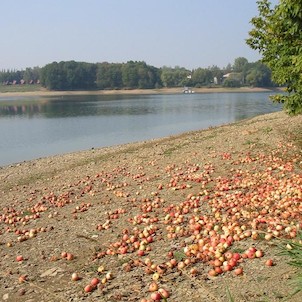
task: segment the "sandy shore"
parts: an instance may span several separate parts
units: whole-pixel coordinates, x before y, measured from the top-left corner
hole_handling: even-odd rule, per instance
[[[140,301],[144,298],[150,298],[149,286],[156,276],[154,270],[160,268],[157,284],[171,293],[171,301],[205,301],[222,302],[229,301],[226,295],[226,287],[237,302],[258,301],[262,298],[274,302],[280,301],[280,297],[287,297],[292,289],[287,283],[295,275],[295,270],[287,264],[287,259],[279,255],[275,239],[263,240],[263,233],[272,232],[277,224],[294,230],[301,221],[302,180],[301,135],[302,116],[290,118],[281,111],[222,126],[159,139],[44,158],[6,167],[0,169],[0,258],[0,292],[3,300],[23,302],[120,301]],[[243,254],[250,246],[263,251],[264,256],[258,259],[245,259],[236,265],[243,269],[243,274],[237,277],[232,270],[215,277],[210,277],[208,273],[212,266],[211,258],[198,258],[193,254],[188,256],[184,251],[208,242],[213,237],[222,239],[223,227],[229,227],[231,235],[238,238],[226,250]],[[103,281],[91,292],[85,292],[84,288],[96,277]],[[139,238],[143,243],[144,255],[138,254],[140,246],[131,243],[132,238],[136,243]],[[170,252],[177,263],[176,267],[168,266]],[[155,265],[151,273],[146,264],[148,258]],[[263,265],[267,259],[273,259],[275,265],[270,267]],[[301,293],[289,299],[293,302],[301,302]],[[76,272],[81,278],[77,281],[71,281],[71,275]],[[67,260],[63,252],[71,253],[71,259]],[[177,267],[181,261],[187,264],[182,268]],[[258,237],[251,239],[251,229]],[[224,256],[226,249],[216,250]],[[289,236],[281,229],[280,236]],[[205,242],[198,241],[197,235]]]
[[[177,94],[182,93],[183,88],[163,88],[159,89],[144,89],[122,90],[109,90],[87,91],[50,91],[43,89],[38,91],[24,92],[10,92],[0,93],[0,97],[21,96],[45,96],[68,95],[85,95],[89,94],[98,95],[123,94]],[[277,92],[283,90],[280,88],[261,88],[257,87],[253,88],[247,87],[243,87],[239,88],[194,88],[195,93],[217,93],[234,92],[238,93],[243,92]]]

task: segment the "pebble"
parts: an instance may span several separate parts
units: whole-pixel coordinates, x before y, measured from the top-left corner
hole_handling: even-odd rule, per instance
[[[63,269],[54,267],[55,268],[51,268],[46,271],[39,276],[41,277],[44,278],[42,277],[53,276],[51,277],[58,275],[56,274],[61,273],[65,271]]]

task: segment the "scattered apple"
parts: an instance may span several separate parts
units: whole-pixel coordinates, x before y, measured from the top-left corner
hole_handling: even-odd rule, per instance
[[[268,266],[273,266],[274,264],[273,260],[272,259],[268,259],[267,261],[266,259],[265,265]]]
[[[73,273],[71,277],[72,281],[76,281],[80,280],[80,277],[78,273]]]

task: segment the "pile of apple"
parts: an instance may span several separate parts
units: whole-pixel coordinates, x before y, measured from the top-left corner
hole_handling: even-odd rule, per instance
[[[153,175],[148,175],[146,167],[139,166],[135,172],[129,171],[126,166],[118,167],[109,173],[105,171],[84,179],[70,186],[69,190],[61,194],[47,193],[31,207],[26,210],[33,214],[24,216],[24,212],[8,208],[3,209],[0,221],[5,227],[1,232],[14,232],[20,242],[34,237],[40,232],[44,232],[48,228],[32,229],[25,229],[26,224],[41,217],[50,209],[58,209],[70,204],[76,204],[70,214],[81,215],[95,207],[93,197],[104,189],[116,201],[117,209],[111,209],[105,213],[105,220],[97,222],[95,227],[98,231],[109,232],[112,226],[123,225],[115,236],[116,240],[103,244],[94,256],[95,262],[107,257],[126,256],[131,259],[122,266],[125,273],[137,268],[150,277],[149,291],[151,296],[140,301],[158,301],[168,299],[171,290],[162,286],[161,281],[172,272],[178,271],[194,277],[206,271],[208,278],[230,273],[236,276],[244,275],[244,267],[248,261],[264,257],[264,249],[257,247],[259,239],[263,239],[262,243],[277,238],[295,238],[302,225],[302,175],[295,171],[295,166],[299,164],[299,158],[291,158],[287,155],[292,146],[280,144],[279,149],[267,154],[257,153],[242,154],[237,160],[232,153],[224,152],[220,154],[212,152],[210,156],[220,158],[228,172],[221,176],[219,172],[220,167],[214,166],[211,162],[197,163],[194,157],[179,163],[170,164],[163,169],[154,160],[150,164],[157,172]],[[100,284],[104,286],[113,278],[111,272],[107,272],[104,278],[94,277],[84,288],[85,293],[93,292]],[[274,266],[273,258],[262,260],[263,265]],[[61,257],[68,260],[74,260],[73,254],[66,253]],[[246,247],[242,253],[234,251],[238,244]],[[81,279],[78,273],[73,273],[72,280],[77,281]],[[80,201],[87,195],[91,196],[92,202]],[[23,257],[18,255],[17,261],[24,261]],[[31,202],[39,198],[31,196]]]
[[[131,198],[119,189],[131,186],[130,181],[124,186],[119,185],[115,186],[110,179],[110,189],[115,193],[115,188],[119,188],[117,196],[125,199],[135,207],[138,213],[128,219],[129,227],[123,229],[119,240],[108,244],[107,250],[98,252],[95,258],[100,258],[115,255],[128,255],[132,260],[138,257],[148,257],[140,261],[135,260],[125,265],[125,272],[130,270],[134,263],[144,267],[145,274],[151,274],[154,282],[160,279],[173,270],[185,271],[192,276],[198,275],[200,270],[195,264],[202,263],[208,267],[208,273],[209,279],[232,271],[234,275],[239,276],[244,273],[243,266],[245,262],[264,257],[264,250],[256,247],[259,239],[270,240],[277,238],[295,238],[302,225],[302,175],[295,172],[294,166],[298,159],[284,160],[286,153],[291,146],[278,146],[282,148],[267,155],[249,153],[234,161],[231,153],[224,153],[220,155],[223,160],[229,162],[232,167],[229,171],[229,175],[223,177],[219,176],[214,177],[216,170],[212,163],[205,163],[204,166],[187,161],[179,165],[174,164],[166,167],[165,172],[168,180],[166,184],[161,181],[150,193],[149,197],[140,198],[136,197]],[[157,263],[150,258],[153,247],[163,235],[169,241],[181,243],[179,249],[175,248],[169,251],[164,261]],[[167,201],[162,197],[165,191],[188,191],[195,187],[195,193],[188,193],[182,202],[175,203]],[[151,300],[160,300],[166,298],[163,289],[157,290],[158,285],[152,284],[151,288],[156,288],[151,296]],[[140,187],[151,179],[143,172],[132,177]],[[245,242],[249,245],[244,252],[238,253],[231,250],[240,242]],[[270,266],[274,265],[274,261],[269,258],[262,261],[263,265]],[[185,256],[180,260],[173,256],[180,251]],[[118,217],[108,217],[108,221],[113,224]],[[196,186],[201,190],[196,193]],[[130,172],[126,175],[131,177]]]

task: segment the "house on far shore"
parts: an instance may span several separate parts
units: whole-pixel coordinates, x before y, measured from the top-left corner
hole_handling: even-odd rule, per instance
[[[19,82],[16,80],[10,81],[6,81],[2,82],[2,85],[16,85],[20,84],[21,85],[25,85],[26,83],[27,82],[23,79],[22,78]],[[28,84],[40,84],[40,80],[30,80]]]
[[[228,73],[222,76],[222,80],[224,84],[225,81],[235,82],[234,83],[236,82],[237,84],[235,85],[242,85],[244,81],[244,79],[242,75],[242,73],[235,72],[231,72],[229,73]]]
[[[228,73],[224,75],[223,76],[224,80],[225,78],[229,78],[232,74],[233,73]]]

